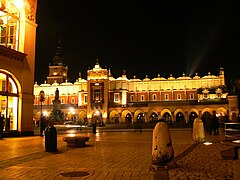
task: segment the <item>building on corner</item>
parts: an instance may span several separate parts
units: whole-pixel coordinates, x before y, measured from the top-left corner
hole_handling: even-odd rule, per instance
[[[35,63],[35,52],[36,30],[37,26],[36,21],[37,0],[0,0],[0,111],[2,116],[4,116],[4,134],[13,135],[33,135],[33,130],[32,126],[33,122],[33,102],[34,98],[33,93]]]
[[[180,77],[176,78],[171,75],[167,79],[159,75],[151,80],[147,76],[143,79],[138,79],[136,76],[129,80],[124,70],[121,77],[115,78],[112,75],[110,69],[105,69],[101,67],[97,59],[95,66],[91,69],[87,70],[87,78],[83,79],[80,72],[79,77],[74,83],[67,81],[67,73],[63,74],[59,73],[55,80],[55,72],[63,72],[63,63],[55,63],[55,65],[49,66],[49,75],[44,83],[39,85],[35,82],[34,89],[34,113],[35,119],[39,119],[40,115],[40,110],[39,91],[45,91],[45,100],[43,106],[43,111],[48,117],[52,110],[52,101],[54,100],[55,90],[58,88],[60,94],[61,108],[65,115],[65,120],[72,120],[76,122],[86,123],[90,123],[92,118],[96,118],[99,124],[131,124],[139,122],[148,123],[156,122],[159,119],[164,119],[167,123],[182,124],[192,123],[200,111],[203,116],[204,120],[209,120],[215,110],[221,122],[230,121],[237,121],[238,111],[238,101],[236,95],[231,95],[225,84],[225,80],[224,69],[220,67],[218,75],[213,75],[209,72],[206,76],[201,77],[196,73],[194,77],[189,77],[184,74]],[[60,82],[59,79],[66,79]]]

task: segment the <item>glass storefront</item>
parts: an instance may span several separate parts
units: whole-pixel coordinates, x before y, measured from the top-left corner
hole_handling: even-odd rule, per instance
[[[0,70],[0,112],[2,117],[3,115],[4,119],[4,131],[17,130],[18,128],[18,98],[19,100],[18,89],[16,83],[11,75],[5,72]]]

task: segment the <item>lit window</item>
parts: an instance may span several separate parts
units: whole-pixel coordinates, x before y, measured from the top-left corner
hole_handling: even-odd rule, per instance
[[[118,93],[114,93],[114,102],[120,102],[120,94]]]
[[[15,6],[10,2],[1,2],[0,5],[1,10],[0,11],[0,45],[2,45],[13,49],[18,50],[19,34],[19,19],[20,15],[19,11],[16,6]]]
[[[7,72],[0,71],[0,110],[3,116],[6,117],[10,119],[10,125],[9,130],[17,130],[18,123],[17,119],[18,115],[18,100],[19,96],[18,93],[18,89],[17,84],[13,78],[12,75],[5,73]]]
[[[181,100],[181,94],[177,94],[177,100]]]

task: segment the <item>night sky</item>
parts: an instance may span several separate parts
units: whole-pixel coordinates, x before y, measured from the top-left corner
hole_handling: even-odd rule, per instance
[[[116,78],[122,75],[123,70],[126,70],[127,78],[131,80],[135,74],[139,79],[144,79],[147,74],[150,79],[157,77],[158,72],[163,77],[168,78],[172,73],[175,78],[180,77],[184,73],[192,78],[196,72],[201,76],[207,75],[209,71],[214,75],[218,75],[220,66],[224,68],[227,83],[240,77],[240,70],[236,63],[239,61],[240,47],[240,4],[239,0],[206,0],[148,0],[144,1],[138,0],[109,0],[80,0],[76,1],[56,0],[40,0],[38,3],[37,16],[37,31],[35,81],[39,84],[44,82],[47,78],[48,74],[48,66],[56,52],[57,42],[61,39],[62,54],[65,59],[65,63],[69,68],[69,78],[70,82],[75,82],[80,71],[82,74],[82,78],[86,79],[86,73],[89,67],[93,68],[98,57],[100,66],[111,70],[112,75]]]

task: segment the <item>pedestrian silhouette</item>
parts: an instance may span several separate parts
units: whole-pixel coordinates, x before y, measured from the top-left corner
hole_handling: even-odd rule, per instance
[[[93,134],[96,134],[96,130],[97,122],[95,121],[97,121],[95,116],[94,118],[93,116],[92,120]]]
[[[219,118],[217,116],[216,111],[213,111],[212,120],[213,125],[212,126],[212,133],[215,135],[219,134]]]
[[[40,135],[42,138],[43,135],[44,130],[45,132],[46,125],[45,118],[42,116],[41,115],[40,122]]]
[[[4,119],[3,114],[2,116],[0,112],[0,137],[1,141],[3,137],[3,132],[4,122],[3,121]]]

